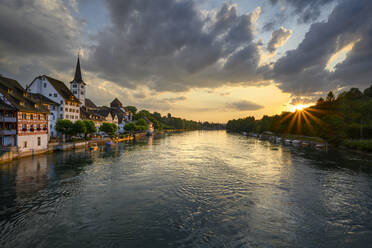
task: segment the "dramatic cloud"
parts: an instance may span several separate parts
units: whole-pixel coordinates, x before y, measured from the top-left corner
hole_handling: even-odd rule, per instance
[[[237,15],[237,5],[225,3],[218,11],[201,11],[192,0],[161,0],[157,1],[135,0],[122,1],[118,0],[107,0],[106,4],[110,14],[112,26],[100,32],[96,38],[96,45],[91,47],[92,51],[91,57],[88,58],[89,68],[94,71],[101,77],[128,88],[135,88],[140,84],[159,91],[184,91],[191,88],[200,87],[214,88],[226,83],[241,83],[254,84],[260,77],[257,71],[260,55],[254,39],[255,25],[260,13],[260,7],[250,14]]]
[[[299,17],[298,21],[301,23],[308,23],[314,21],[319,17],[321,13],[321,9],[326,5],[330,3],[338,1],[339,0],[268,0],[272,3],[271,4],[275,5],[279,4],[285,7],[290,6],[292,10],[292,12],[298,15],[299,15]]]
[[[2,0],[0,8],[0,64],[1,72],[7,75],[14,76],[21,81],[28,82],[35,76],[39,74],[49,73],[53,70],[59,71],[73,68],[71,64],[73,60],[72,53],[78,49],[78,42],[77,37],[79,33],[79,26],[77,22],[71,15],[69,10],[63,1],[55,0],[46,1],[40,0],[36,0],[32,1],[28,0]]]
[[[242,100],[238,101],[226,104],[226,107],[229,108],[235,109],[241,111],[253,111],[258,110],[264,108],[263,106],[259,105],[249,101],[245,100]]]
[[[349,86],[353,85],[358,86],[368,85],[372,77],[372,72],[370,69],[372,65],[372,15],[370,14],[372,10],[372,2],[367,0],[348,0],[339,4],[333,11],[326,22],[314,23],[297,49],[289,51],[275,63],[273,70],[272,77],[277,81],[279,86],[283,91],[291,93],[295,95],[310,95],[316,92],[334,89],[345,85]],[[332,56],[340,50],[353,43],[355,43],[354,47],[347,55],[344,61],[336,65],[334,71],[330,71],[326,69],[328,62]]]
[[[280,29],[273,31],[272,35],[271,33],[271,38],[268,44],[267,49],[268,51],[272,53],[275,52],[276,49],[284,45],[292,35],[292,30],[284,29],[286,28],[281,27]]]

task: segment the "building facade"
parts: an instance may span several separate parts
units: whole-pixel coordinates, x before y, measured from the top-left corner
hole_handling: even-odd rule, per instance
[[[58,119],[65,119],[70,120],[73,122],[80,119],[80,102],[74,95],[67,87],[64,83],[58,80],[45,75],[41,75],[43,76],[36,77],[32,82],[27,88],[28,92],[41,95],[47,98],[57,104],[51,104],[50,106],[52,110],[49,117],[52,121],[49,125],[51,137],[57,137],[57,132],[55,129],[55,124]]]
[[[33,98],[31,94],[26,91],[17,81],[0,76],[0,102],[1,122],[2,128],[0,133],[1,137],[1,147],[17,147],[18,151],[23,152],[32,151],[39,151],[46,150],[48,146],[48,124],[49,110]]]

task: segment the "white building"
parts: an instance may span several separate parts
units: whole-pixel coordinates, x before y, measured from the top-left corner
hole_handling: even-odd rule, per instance
[[[85,106],[86,90],[86,85],[82,78],[80,63],[79,56],[78,58],[75,73],[75,75],[73,81],[70,82],[70,89],[71,91],[78,100],[80,101],[81,105],[81,106]]]
[[[70,120],[73,122],[80,119],[80,102],[74,95],[67,87],[64,83],[58,80],[45,75],[41,75],[43,76],[36,77],[32,82],[27,88],[27,91],[33,93],[42,95],[48,98],[59,105],[58,107],[53,107],[49,117],[52,121],[49,127],[51,136],[53,137],[57,135],[55,128],[55,124],[58,119],[65,119]]]

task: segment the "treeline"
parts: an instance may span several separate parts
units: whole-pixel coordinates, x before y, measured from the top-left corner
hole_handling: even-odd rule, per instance
[[[153,122],[154,129],[159,130],[176,129],[181,130],[191,130],[214,129],[212,130],[221,129],[225,129],[225,125],[216,123],[203,122],[199,122],[191,120],[187,120],[179,117],[174,117],[169,113],[163,116],[157,112],[150,113],[150,112],[146,110],[142,110],[135,114],[134,119],[137,120],[142,119]]]
[[[251,132],[260,133],[269,131],[280,134],[290,134],[321,137],[331,143],[338,144],[347,139],[372,139],[372,86],[362,92],[357,88],[353,88],[348,91],[342,92],[336,97],[331,90],[328,94],[325,99],[320,98],[315,105],[300,111],[293,112],[284,112],[279,115],[269,116],[265,116],[261,119],[256,121],[254,117],[248,117],[243,119],[231,120],[227,123],[226,130],[233,132]]]

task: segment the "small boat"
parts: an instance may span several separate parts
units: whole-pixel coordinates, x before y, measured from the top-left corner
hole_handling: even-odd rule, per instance
[[[291,144],[293,142],[291,140],[287,139],[285,139],[284,142],[286,144]]]
[[[247,132],[242,132],[243,137],[244,136],[247,136],[248,135]]]
[[[310,146],[310,143],[307,141],[303,141],[301,145],[304,147],[306,147]]]
[[[104,144],[107,146],[111,146],[115,145],[115,143],[111,141],[109,141]]]
[[[301,144],[301,141],[299,140],[293,140],[292,143],[294,146],[297,146]]]
[[[320,149],[325,148],[325,144],[323,143],[318,143],[314,146],[318,149]]]
[[[281,143],[282,141],[283,140],[279,137],[276,138],[276,143]]]
[[[96,143],[92,143],[94,144],[91,144],[89,148],[90,150],[95,151],[99,149],[98,145]]]

